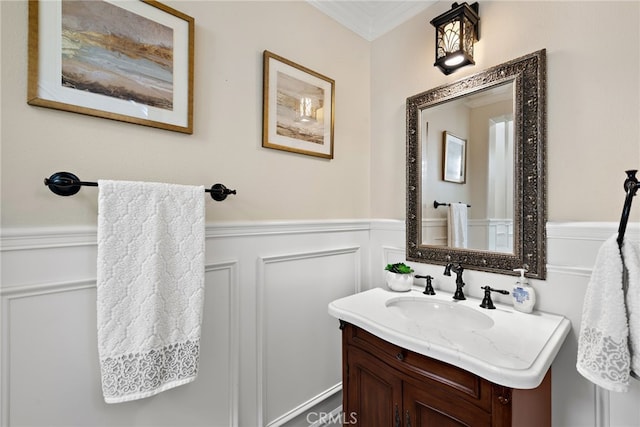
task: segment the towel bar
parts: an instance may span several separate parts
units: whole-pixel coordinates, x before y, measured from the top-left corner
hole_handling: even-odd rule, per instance
[[[74,174],[67,172],[56,172],[49,177],[44,179],[44,185],[46,186],[54,193],[61,196],[70,196],[75,194],[80,191],[81,186],[98,186],[98,182],[86,182],[82,181]],[[212,199],[218,201],[222,201],[226,199],[227,195],[236,194],[236,190],[231,190],[222,184],[217,183],[213,185],[208,189],[203,190],[211,194]]]
[[[449,203],[440,203],[434,200],[433,205],[436,210],[439,206],[448,206],[451,204]],[[470,208],[472,206],[468,204],[466,206]]]

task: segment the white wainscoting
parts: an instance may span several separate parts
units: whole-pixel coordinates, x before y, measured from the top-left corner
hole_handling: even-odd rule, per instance
[[[470,219],[468,222],[468,248],[487,248],[491,251],[499,251],[509,252],[513,246],[513,221],[510,219]],[[442,246],[446,246],[448,239],[448,227],[446,218],[422,219],[422,231],[423,240],[427,245]]]
[[[30,285],[2,286],[2,421],[3,425],[51,426],[132,425],[201,425],[204,419],[220,425],[237,425],[237,399],[238,367],[235,361],[238,355],[237,336],[237,300],[235,296],[237,285],[237,264],[232,262],[207,264],[205,270],[205,301],[201,345],[201,363],[197,381],[177,389],[173,389],[143,403],[108,405],[102,401],[96,340],[95,279],[71,281],[55,281]],[[65,248],[57,248],[58,256],[65,256]],[[55,280],[55,271],[51,270],[51,278]],[[32,250],[25,249],[23,254],[27,255]]]
[[[595,386],[580,375],[575,368],[577,351],[577,344],[584,296],[597,253],[604,240],[617,232],[618,223],[548,223],[547,228],[547,280],[533,280],[538,300],[537,309],[563,315],[571,321],[572,329],[557,357],[552,367],[552,389],[553,427],[640,427],[640,381],[632,380],[632,389],[627,393],[610,393]],[[376,264],[381,265],[387,259],[396,260],[404,258],[404,225],[402,221],[373,221],[372,226],[371,250],[372,256],[372,281],[369,287],[379,286],[384,288],[384,275],[375,269]],[[481,286],[488,285],[500,289],[511,290],[516,277],[465,270],[465,295],[482,299]],[[433,275],[435,289],[452,293],[455,289],[454,279],[443,275],[443,266],[410,263],[418,275]],[[626,238],[640,242],[640,224],[634,223],[628,225]],[[510,298],[498,295],[494,299],[506,304],[511,304]],[[422,289],[425,281],[416,281],[415,285]]]
[[[423,238],[423,242],[428,245],[441,246],[446,246],[448,239],[448,227],[446,218],[431,218],[429,219],[423,219],[421,223],[422,225],[421,231]]]
[[[3,230],[1,238],[2,284],[0,291],[2,302],[1,379],[0,420],[3,426],[209,426],[213,427],[278,426],[327,402],[335,403],[340,391],[340,333],[337,320],[327,315],[327,305],[331,300],[356,292],[369,275],[369,221],[290,221],[275,222],[209,224],[206,229],[205,311],[203,319],[200,370],[196,381],[149,398],[127,403],[107,405],[102,400],[97,352],[95,294],[96,230],[89,228]]]
[[[640,381],[631,380],[631,390],[627,393],[609,392],[594,385],[583,378],[575,369],[578,337],[584,296],[599,248],[606,239],[617,234],[618,223],[604,223],[580,222],[578,223],[551,223],[547,224],[548,250],[548,275],[547,282],[540,285],[544,300],[542,305],[545,310],[562,313],[571,320],[573,330],[557,359],[557,369],[554,365],[554,425],[561,426],[628,427],[640,427]],[[636,242],[640,241],[640,223],[629,223],[625,238]]]
[[[259,406],[263,408],[260,425],[279,426],[312,408],[341,389],[341,336],[337,329],[337,322],[327,315],[327,304],[336,299],[358,292],[361,284],[361,265],[360,246],[320,251],[297,253],[259,258],[258,270],[258,317],[260,326],[258,332],[258,375],[261,391]]]
[[[193,383],[136,402],[108,405],[103,403],[100,389],[95,332],[95,229],[4,230],[2,235],[1,342],[1,422],[3,426],[119,426],[205,426],[220,427],[305,426],[306,415],[318,410],[334,411],[340,394],[340,334],[337,321],[326,314],[326,304],[333,299],[372,287],[384,287],[384,264],[404,260],[405,232],[403,220],[353,220],[345,221],[297,221],[209,224],[206,231],[206,292],[200,377]],[[575,368],[577,343],[583,298],[598,248],[606,238],[617,231],[617,223],[551,223],[547,225],[548,247],[548,280],[532,282],[538,293],[538,309],[565,315],[572,323],[572,330],[553,366],[553,425],[557,427],[640,427],[640,382],[634,381],[631,392],[624,394],[603,392],[579,375]],[[466,295],[482,298],[481,285],[510,289],[515,277],[466,270]],[[418,274],[432,274],[436,290],[454,291],[453,280],[442,275],[442,266],[411,263]],[[640,241],[640,226],[630,223],[626,236]]]

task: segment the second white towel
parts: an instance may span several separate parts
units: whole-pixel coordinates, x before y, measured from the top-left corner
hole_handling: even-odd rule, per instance
[[[599,251],[585,295],[578,346],[577,369],[583,376],[595,384],[608,390],[620,392],[628,391],[632,368],[636,375],[640,370],[640,250],[634,242],[625,242],[622,248],[624,263],[628,270],[628,278],[626,296],[624,290],[623,262],[617,242],[615,234],[605,241]]]
[[[640,244],[636,242],[627,241],[624,242],[622,250],[624,259],[624,264],[627,270],[627,283],[626,302],[629,331],[629,344],[632,374],[637,378],[640,378]]]

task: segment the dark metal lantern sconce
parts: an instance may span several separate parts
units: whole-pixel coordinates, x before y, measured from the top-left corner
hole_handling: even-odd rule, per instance
[[[465,2],[461,4],[453,3],[451,10],[448,11],[433,19],[431,23],[436,29],[436,60],[434,66],[436,66],[447,76],[457,69],[470,64],[475,64],[473,57],[474,45],[479,39],[479,24],[480,18],[478,14],[479,6],[477,2],[469,5]]]

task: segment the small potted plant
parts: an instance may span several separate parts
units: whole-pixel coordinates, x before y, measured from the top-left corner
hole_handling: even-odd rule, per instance
[[[410,267],[403,263],[397,263],[393,264],[389,264],[385,267],[386,273],[386,281],[389,288],[394,291],[405,292],[411,290],[413,282],[413,274],[414,270]]]

